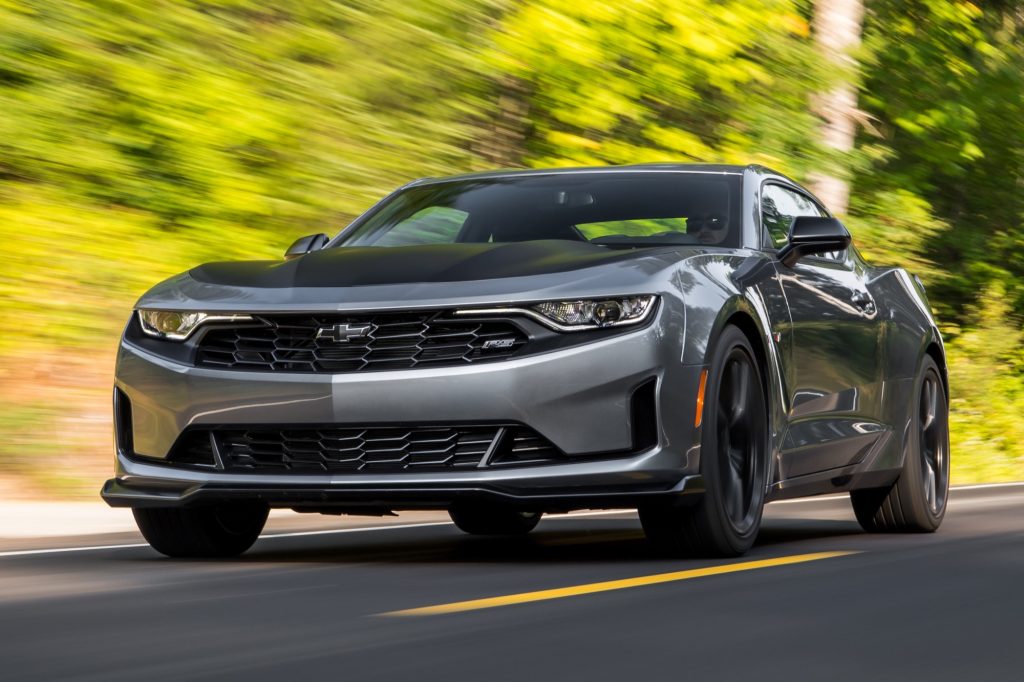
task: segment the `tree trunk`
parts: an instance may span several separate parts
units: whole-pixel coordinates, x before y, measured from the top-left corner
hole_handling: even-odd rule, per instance
[[[487,123],[475,146],[476,154],[485,161],[485,168],[513,168],[522,166],[527,125],[529,112],[523,85],[516,79],[510,76],[506,76],[500,81],[494,117]]]
[[[856,61],[852,53],[860,45],[864,8],[862,0],[814,0],[813,30],[816,47],[827,63],[834,64],[839,75],[829,90],[818,94],[814,106],[816,113],[822,118],[821,141],[826,148],[844,154],[853,150],[858,113],[857,104]],[[849,184],[841,167],[834,166],[810,175],[811,188],[830,210],[839,214],[847,213],[849,197]]]

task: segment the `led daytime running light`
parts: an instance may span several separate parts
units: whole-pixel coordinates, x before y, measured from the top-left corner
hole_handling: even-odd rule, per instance
[[[210,322],[245,322],[253,319],[250,315],[222,314],[209,314],[204,312],[188,311],[139,310],[138,313],[142,331],[149,336],[175,341],[181,341],[186,339],[199,327]]]
[[[650,295],[619,298],[545,302],[532,306],[533,310],[550,320],[565,328],[571,329],[600,328],[636,324],[644,319],[652,308],[655,297]]]

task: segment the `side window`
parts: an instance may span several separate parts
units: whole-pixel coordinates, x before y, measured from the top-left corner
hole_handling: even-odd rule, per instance
[[[770,184],[763,187],[761,198],[761,208],[762,222],[767,244],[775,248],[780,248],[786,244],[790,227],[794,218],[800,216],[820,216],[824,215],[816,205],[803,195],[785,188],[779,185]]]
[[[393,246],[454,243],[468,216],[466,212],[443,206],[432,206],[421,210],[395,225],[372,244],[376,246]]]

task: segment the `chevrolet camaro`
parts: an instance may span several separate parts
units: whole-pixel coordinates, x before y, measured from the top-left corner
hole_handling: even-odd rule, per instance
[[[130,507],[146,540],[168,556],[230,556],[246,551],[259,537],[271,507],[329,514],[384,514],[407,509],[444,509],[467,534],[507,535],[532,531],[543,514],[587,508],[637,509],[645,534],[665,552],[735,557],[756,540],[765,502],[848,490],[859,523],[870,532],[933,532],[944,518],[949,479],[948,388],[943,345],[920,280],[901,269],[864,262],[845,228],[813,194],[783,175],[758,166],[668,164],[619,167],[491,172],[412,182],[386,197],[332,238],[322,233],[295,241],[283,260],[209,263],[168,279],[141,296],[124,331],[117,358],[114,398],[117,472],[101,493],[112,506]]]

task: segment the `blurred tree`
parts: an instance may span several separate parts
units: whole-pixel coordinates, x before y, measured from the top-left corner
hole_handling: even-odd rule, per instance
[[[813,32],[815,44],[825,63],[831,65],[839,76],[829,87],[815,95],[812,108],[822,118],[821,135],[824,146],[847,156],[853,151],[856,128],[860,112],[857,107],[857,94],[856,81],[859,76],[854,51],[860,46],[864,8],[861,0],[816,0],[814,4]],[[847,212],[849,199],[848,168],[831,164],[808,175],[812,188],[820,199],[835,213],[843,214]]]
[[[0,4],[0,213],[15,218],[0,224],[0,238],[14,246],[13,267],[0,277],[0,332],[20,326],[28,314],[61,319],[61,323],[32,325],[27,331],[43,340],[88,346],[118,328],[120,320],[101,315],[102,323],[93,329],[94,308],[72,306],[71,319],[62,301],[80,296],[105,308],[113,296],[123,307],[150,282],[200,260],[241,255],[276,256],[296,235],[336,230],[403,180],[475,167],[471,141],[480,137],[491,89],[482,55],[489,30],[504,7],[503,0],[432,0],[428,3],[379,3],[365,0],[322,4],[289,0],[271,5],[233,0],[209,0],[193,3],[55,0]],[[147,268],[138,261],[137,248],[146,243],[163,245]],[[46,254],[69,254],[68,258],[37,258]]]
[[[552,165],[695,160],[760,163],[800,175],[820,162],[814,116],[807,108],[808,97],[827,72],[807,40],[809,28],[797,2],[780,0],[758,3],[736,0],[634,0],[582,3],[571,0],[539,0],[520,4],[502,21],[490,59],[495,70],[514,80],[515,115],[529,117],[517,127],[525,131],[523,160],[530,165]]]
[[[1024,3],[989,3],[984,10],[972,3],[954,0],[879,0],[869,5],[866,32],[866,69],[860,102],[873,118],[878,137],[863,133],[858,146],[870,163],[854,180],[854,194],[865,208],[879,204],[878,197],[900,193],[918,206],[904,216],[919,215],[923,209],[935,217],[934,225],[947,226],[920,243],[920,257],[942,265],[921,273],[932,286],[933,298],[945,318],[967,323],[966,312],[991,282],[1002,281],[1014,312],[1024,313],[1024,257],[1021,246],[1024,211],[1024,84]],[[916,218],[910,225],[920,234],[928,234],[925,222]],[[906,242],[906,236],[894,232],[888,243]]]
[[[1024,0],[849,0],[407,0],[280,0],[0,0],[0,234],[7,256],[0,283],[0,431],[17,435],[0,442],[0,465],[28,471],[54,453],[106,453],[110,355],[133,298],[156,280],[208,259],[277,258],[287,243],[305,232],[334,231],[393,187],[416,177],[492,167],[697,160],[763,164],[806,180],[817,170],[839,182],[819,189],[832,209],[845,212],[861,248],[876,261],[908,266],[924,277],[947,334],[958,414],[954,438],[965,450],[999,454],[997,470],[959,450],[965,476],[1024,476],[1024,449],[1011,426],[1024,392],[1020,329],[1024,298]]]

